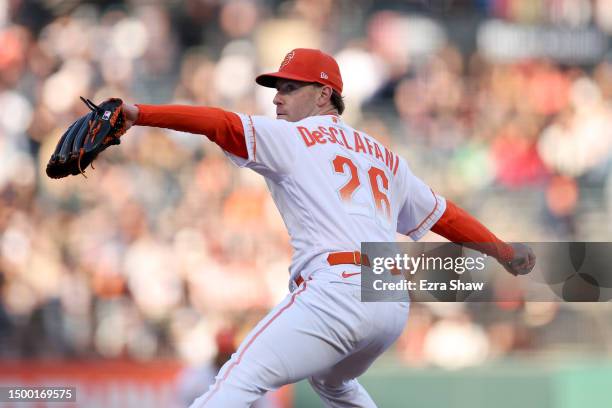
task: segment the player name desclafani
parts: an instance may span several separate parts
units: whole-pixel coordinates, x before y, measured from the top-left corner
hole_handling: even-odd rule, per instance
[[[445,291],[449,290],[456,291],[456,290],[463,291],[475,291],[473,290],[482,291],[484,288],[485,282],[463,282],[458,279],[445,282],[438,282],[425,280],[413,281],[403,279],[397,282],[386,282],[382,280],[375,280],[373,283],[374,290],[381,291],[385,291],[389,290],[394,291],[413,291],[417,290],[422,291]]]
[[[398,169],[399,161],[391,151],[385,147],[354,130],[352,137],[347,137],[343,129],[331,126],[327,127],[322,126],[318,126],[317,130],[313,129],[309,129],[303,126],[298,126],[297,129],[302,137],[307,148],[317,144],[324,144],[328,142],[339,145],[348,150],[354,151],[358,153],[368,154],[383,163],[396,175]]]

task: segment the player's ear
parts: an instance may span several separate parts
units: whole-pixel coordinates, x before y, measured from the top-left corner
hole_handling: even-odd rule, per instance
[[[319,90],[319,96],[317,101],[320,106],[325,106],[329,101],[330,103],[333,92],[332,88],[330,86],[324,85]]]

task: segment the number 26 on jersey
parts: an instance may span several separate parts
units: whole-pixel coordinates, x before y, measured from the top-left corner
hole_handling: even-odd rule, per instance
[[[349,212],[363,213],[366,207],[370,208],[374,207],[377,214],[382,216],[388,222],[391,218],[391,209],[390,202],[388,198],[389,181],[387,176],[383,170],[372,165],[367,172],[367,178],[370,189],[373,206],[370,204],[359,202],[355,202],[356,198],[356,194],[362,185],[360,175],[358,169],[353,160],[345,156],[340,155],[336,155],[332,162],[334,173],[348,175],[348,179],[345,184],[340,187],[338,191],[339,196],[342,201],[350,206],[353,210],[361,208],[361,210]]]

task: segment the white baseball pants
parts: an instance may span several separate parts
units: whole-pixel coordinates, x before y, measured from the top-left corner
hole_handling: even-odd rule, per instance
[[[391,302],[365,303],[360,302],[360,280],[358,275],[347,279],[341,277],[342,271],[359,272],[354,266],[339,265],[314,273],[312,277],[291,293],[264,318],[257,325],[244,340],[232,358],[220,369],[215,382],[206,393],[195,400],[189,408],[246,408],[268,391],[275,390],[284,385],[308,378],[311,385],[328,407],[354,407],[365,408],[377,407],[366,391],[356,380],[400,335],[407,320],[409,307],[408,303]]]

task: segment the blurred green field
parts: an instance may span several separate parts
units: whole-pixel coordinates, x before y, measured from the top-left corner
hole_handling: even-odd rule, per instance
[[[380,407],[389,408],[518,408],[595,408],[612,406],[610,391],[612,387],[612,360],[608,360],[532,361],[526,360],[512,360],[488,364],[482,366],[452,371],[434,368],[406,368],[388,361],[382,362],[373,367],[360,380]],[[324,406],[305,380],[295,387],[295,408],[311,408]]]

